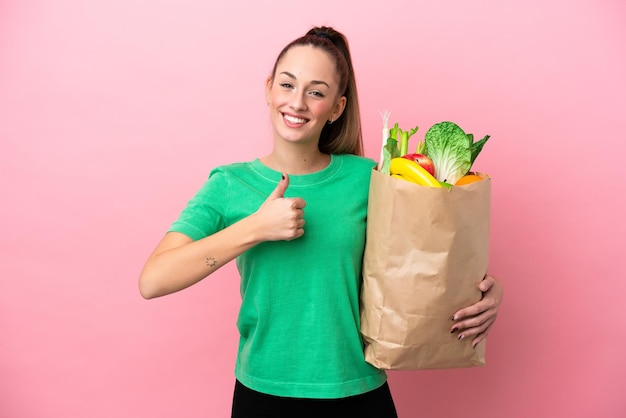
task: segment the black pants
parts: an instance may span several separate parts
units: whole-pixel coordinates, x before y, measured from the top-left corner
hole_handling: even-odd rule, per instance
[[[337,399],[317,399],[281,397],[265,394],[249,389],[236,380],[231,418],[334,418],[360,417],[375,418],[397,418],[397,412],[387,383],[376,389],[363,394]]]

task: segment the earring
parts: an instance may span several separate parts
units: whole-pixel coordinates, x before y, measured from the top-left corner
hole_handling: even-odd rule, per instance
[[[329,125],[333,123],[334,121],[332,118],[328,121],[327,122]]]

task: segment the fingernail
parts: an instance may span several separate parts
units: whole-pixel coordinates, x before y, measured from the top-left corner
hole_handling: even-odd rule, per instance
[[[463,339],[465,336],[462,334],[460,334],[458,338],[459,341]]]
[[[285,176],[283,173],[282,178],[282,180],[285,180]]]
[[[472,346],[473,349],[475,349],[478,344],[479,343],[473,343]]]
[[[452,328],[451,333],[455,333],[458,329],[459,328],[456,327]]]
[[[453,317],[452,315],[452,321],[456,321],[457,318],[455,314]]]

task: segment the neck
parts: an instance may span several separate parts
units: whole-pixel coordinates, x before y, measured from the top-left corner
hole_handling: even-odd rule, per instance
[[[277,171],[295,175],[302,174],[308,174],[320,171],[327,167],[330,163],[330,155],[320,152],[318,148],[306,150],[299,149],[279,150],[275,147],[272,153],[260,159],[263,164]]]

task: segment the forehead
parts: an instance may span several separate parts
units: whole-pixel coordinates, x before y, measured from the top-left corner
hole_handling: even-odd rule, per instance
[[[335,64],[330,54],[319,48],[309,45],[304,46],[294,46],[288,50],[277,64],[276,71],[276,76],[278,76],[283,72],[288,72],[296,76],[296,78],[301,79],[332,81],[336,81],[338,77]]]

